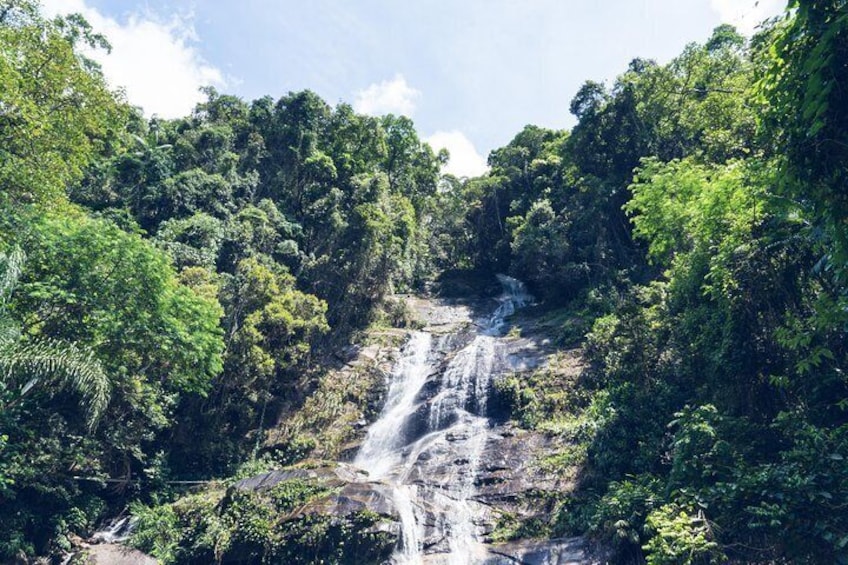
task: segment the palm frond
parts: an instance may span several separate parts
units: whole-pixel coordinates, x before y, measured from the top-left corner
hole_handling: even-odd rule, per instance
[[[102,366],[95,358],[93,352],[70,343],[47,339],[40,339],[32,342],[0,342],[0,378],[10,383],[24,383],[21,387],[22,395],[40,381],[43,385],[53,384],[56,390],[70,390],[78,394],[90,428],[94,427],[107,406],[111,396],[111,384]]]
[[[17,341],[20,337],[20,326],[9,316],[7,311],[0,309],[0,347],[4,344],[11,344]]]
[[[111,383],[93,352],[70,343],[44,338],[27,341],[20,340],[20,329],[8,312],[8,303],[20,276],[25,257],[23,251],[17,246],[9,252],[0,254],[0,380],[9,388],[18,388],[18,398],[22,397],[40,382],[45,386],[52,386],[56,391],[69,389],[79,395],[89,428],[93,428],[105,410],[111,397]]]
[[[23,251],[19,247],[15,247],[9,252],[0,253],[0,312],[4,311],[14,289],[21,274],[22,268],[25,258]]]

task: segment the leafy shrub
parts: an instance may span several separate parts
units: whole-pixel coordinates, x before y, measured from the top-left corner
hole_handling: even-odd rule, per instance
[[[319,480],[295,478],[281,482],[266,490],[250,491],[231,488],[227,494],[218,489],[184,497],[173,503],[151,508],[135,504],[132,510],[138,521],[131,541],[132,545],[155,556],[167,564],[175,563],[202,564],[213,562],[243,561],[272,564],[349,563],[377,564],[386,559],[394,546],[395,536],[378,525],[386,518],[369,511],[356,512],[346,516],[335,516],[303,511],[312,503],[320,504],[323,498],[332,494],[334,489]]]
[[[644,546],[648,565],[694,565],[726,562],[726,558],[715,538],[712,527],[701,510],[694,513],[688,512],[673,503],[659,507],[648,515],[646,525],[649,531],[655,533]]]
[[[648,475],[641,475],[627,480],[611,483],[607,492],[597,503],[595,512],[591,519],[591,529],[611,544],[615,550],[622,554],[632,554],[648,539],[644,527],[648,515],[661,504],[662,483],[658,478]]]

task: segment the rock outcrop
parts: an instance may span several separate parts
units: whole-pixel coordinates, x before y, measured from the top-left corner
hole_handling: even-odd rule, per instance
[[[466,302],[407,297],[407,307],[418,315],[417,330],[401,329],[373,331],[367,344],[340,353],[341,365],[323,375],[315,392],[296,413],[287,415],[267,436],[265,450],[301,459],[297,466],[268,471],[236,482],[227,489],[186,498],[171,505],[180,522],[188,525],[182,537],[195,543],[192,564],[214,557],[223,563],[281,562],[294,564],[316,562],[370,564],[396,563],[502,565],[586,565],[602,563],[584,538],[549,539],[560,501],[572,491],[577,469],[554,473],[545,462],[561,453],[563,438],[517,425],[495,392],[502,379],[524,380],[547,370],[557,378],[574,379],[582,367],[578,353],[551,363],[553,350],[543,330],[511,331],[505,318],[527,298],[515,280],[505,278],[512,290],[498,302],[482,299]],[[207,546],[196,545],[197,540],[211,540]]]

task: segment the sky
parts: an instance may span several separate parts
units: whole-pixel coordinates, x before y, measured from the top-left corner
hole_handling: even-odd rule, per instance
[[[268,94],[277,99],[289,92],[310,89],[332,104],[350,103],[357,111],[373,115],[402,114],[412,118],[420,135],[436,149],[447,148],[452,156],[444,172],[469,177],[484,172],[489,151],[507,144],[527,123],[557,129],[573,126],[574,119],[567,110],[571,99],[586,79],[611,84],[635,56],[667,63],[692,41],[704,42],[719,23],[731,23],[748,36],[762,20],[780,13],[787,0],[239,0],[41,0],[46,14],[81,12],[112,44],[112,52],[95,54],[108,81],[148,114],[168,118],[186,116],[204,96],[198,89],[207,85],[249,101]]]

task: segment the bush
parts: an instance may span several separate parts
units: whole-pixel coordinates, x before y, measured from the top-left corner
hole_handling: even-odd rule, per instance
[[[667,504],[648,514],[646,525],[654,534],[643,547],[648,565],[694,565],[726,562],[727,559],[715,539],[712,527],[701,509],[692,514],[674,504]]]
[[[661,504],[662,483],[658,478],[648,475],[643,475],[626,480],[611,483],[606,494],[598,501],[595,512],[591,519],[591,529],[599,534],[613,546],[614,550],[624,555],[635,553],[642,544],[648,539],[644,527],[648,515]]]

